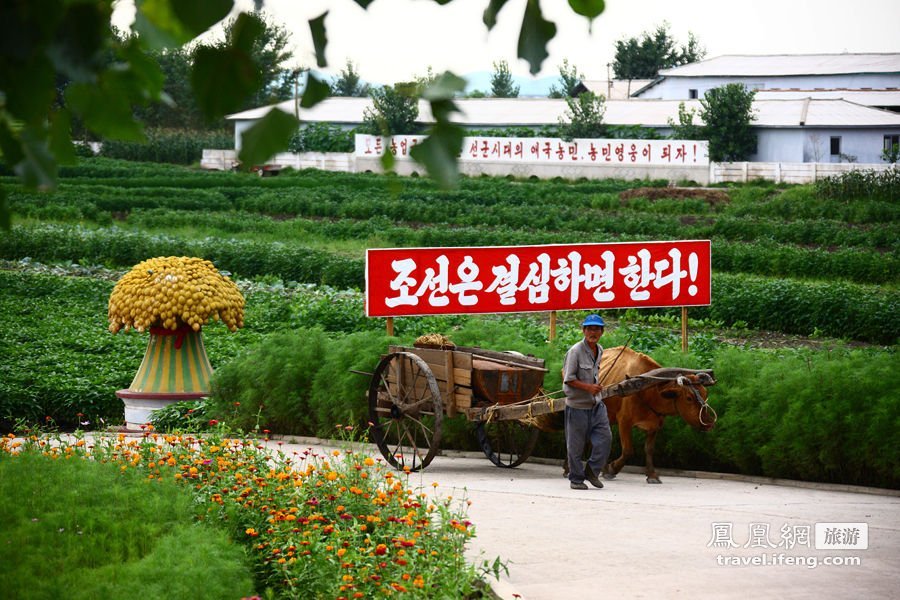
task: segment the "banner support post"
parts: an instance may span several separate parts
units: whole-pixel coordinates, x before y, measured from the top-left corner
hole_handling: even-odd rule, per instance
[[[682,345],[682,352],[687,353],[688,351],[688,318],[687,314],[688,310],[686,306],[681,306],[681,323]]]
[[[550,311],[549,324],[549,342],[553,342],[556,336],[557,322],[557,311],[553,310],[555,311]]]
[[[386,332],[389,337],[394,337],[394,328],[393,317],[389,316],[386,319]]]

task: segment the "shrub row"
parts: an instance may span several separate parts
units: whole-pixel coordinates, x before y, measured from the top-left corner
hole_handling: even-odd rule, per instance
[[[34,227],[16,227],[0,241],[0,258],[15,260],[28,257],[41,261],[72,261],[126,267],[152,256],[181,255],[200,256],[213,261],[219,269],[245,276],[272,275],[288,281],[307,283],[323,283],[342,288],[363,288],[364,261],[277,242],[273,243],[206,238],[202,240],[183,240],[160,235],[128,232],[114,228],[99,230],[65,226],[38,226]],[[713,306],[701,310],[700,316],[712,318],[728,325],[743,321],[752,327],[807,335],[820,332],[830,336],[889,344],[895,343],[900,335],[900,325],[894,317],[900,308],[900,291],[872,285],[775,279],[746,275],[713,273]]]
[[[308,283],[322,283],[344,288],[361,286],[363,279],[363,261],[326,253],[295,245],[209,238],[192,240],[128,231],[113,227],[106,229],[89,229],[79,226],[44,225],[35,227],[16,227],[0,239],[0,258],[16,260],[27,257],[43,262],[54,261],[71,261],[120,267],[133,265],[150,257],[175,255],[200,256],[215,263],[218,269],[246,277],[273,274],[287,280]]]
[[[729,325],[744,322],[754,328],[806,335],[821,334],[842,339],[861,340],[884,344],[896,344],[900,338],[900,324],[896,319],[900,306],[900,291],[873,286],[838,282],[811,282],[722,273],[713,275],[712,306],[691,309],[692,315],[701,318],[709,318]]]
[[[158,210],[137,210],[129,216],[128,223],[143,229],[163,230],[172,228],[193,227],[203,233],[259,233],[299,241],[303,239],[360,240],[372,245],[373,237],[381,244],[394,247],[431,246],[449,247],[491,245],[516,245],[566,243],[571,240],[571,233],[502,227],[477,227],[404,226],[381,216],[366,220],[340,219],[334,221],[301,219],[277,220],[246,212],[213,214],[162,209]],[[857,249],[841,249],[829,251],[768,243],[755,244],[714,241],[714,268],[718,271],[801,278],[844,279],[861,283],[895,283],[900,281],[900,263],[896,254]],[[650,236],[617,236],[609,232],[594,231],[592,241],[640,241]],[[684,237],[704,238],[717,236],[688,235]]]

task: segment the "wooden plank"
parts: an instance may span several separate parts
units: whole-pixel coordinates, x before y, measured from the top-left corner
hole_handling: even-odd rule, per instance
[[[546,399],[534,400],[526,404],[504,405],[495,404],[484,408],[471,408],[466,411],[467,417],[473,421],[500,420],[518,420],[539,415],[562,411],[565,407],[565,398],[544,398]]]
[[[473,398],[471,390],[461,388],[457,388],[455,395],[455,404],[458,410],[463,410],[471,407]]]
[[[471,368],[465,369],[455,367],[453,370],[453,375],[454,381],[457,386],[462,386],[471,387]]]
[[[453,364],[454,352],[444,352],[445,361],[445,365],[446,380],[444,388],[445,392],[444,398],[449,400],[445,409],[448,416],[453,418],[457,413],[457,408],[456,399],[454,393],[454,368]]]

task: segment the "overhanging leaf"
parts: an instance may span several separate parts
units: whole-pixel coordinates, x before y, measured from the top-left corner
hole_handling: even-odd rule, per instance
[[[367,9],[368,7],[374,0],[354,0],[356,4],[363,8],[363,9]]]
[[[231,31],[231,38],[229,41],[232,47],[236,49],[241,50],[248,54],[253,52],[255,42],[265,31],[265,24],[259,17],[245,13],[241,13],[235,21]]]
[[[466,86],[466,80],[449,71],[446,71],[438,77],[421,93],[421,98],[431,101],[453,98],[456,93],[464,91]]]
[[[57,165],[44,139],[30,128],[26,128],[21,135],[21,146],[24,153],[24,159],[14,166],[14,171],[23,181],[27,187],[40,188],[48,188],[56,185],[57,173]]]
[[[261,86],[261,75],[249,54],[236,48],[221,48],[201,47],[196,50],[191,79],[198,105],[208,118],[213,119],[241,109],[246,98],[250,97]]]
[[[326,82],[319,80],[311,71],[307,73],[307,79],[306,86],[300,104],[301,108],[311,108],[326,98],[330,96],[330,87]]]
[[[50,123],[49,140],[49,149],[59,164],[68,165],[76,164],[76,157],[71,137],[71,117],[69,111],[65,109],[60,109],[54,114]]]
[[[540,71],[542,63],[547,57],[546,45],[556,34],[557,29],[554,23],[544,20],[538,0],[528,0],[526,6],[518,43],[518,56],[529,62],[531,75],[535,75]]]
[[[410,152],[411,157],[425,167],[430,177],[443,188],[448,189],[455,186],[459,176],[458,165],[458,158],[461,152],[464,133],[463,128],[448,122],[435,124],[425,141],[414,146]]]
[[[483,14],[483,21],[489,30],[495,26],[497,21],[497,15],[502,8],[506,4],[507,0],[490,0],[488,5]]]
[[[170,0],[136,0],[135,5],[136,10],[134,28],[146,46],[152,49],[181,46],[195,37],[190,30],[176,15],[172,8]]]
[[[322,68],[327,67],[327,61],[325,56],[325,52],[328,40],[327,39],[324,21],[328,14],[327,10],[319,16],[308,21],[315,49],[317,67]]]
[[[386,173],[393,172],[396,159],[393,153],[386,148],[380,159],[380,163],[382,168]]]
[[[70,84],[65,91],[66,104],[73,113],[79,115],[90,130],[107,138],[141,142],[144,138],[142,126],[134,118],[131,99],[123,90],[118,77],[114,72],[105,72],[98,85],[82,84]]]
[[[575,13],[586,17],[590,22],[605,10],[605,4],[604,0],[568,0],[570,6]]]
[[[185,28],[196,37],[223,19],[227,17],[233,7],[233,0],[193,0],[189,1],[175,0],[171,5],[172,11]]]
[[[0,228],[8,230],[11,228],[11,212],[7,204],[7,198],[5,190],[0,186]]]
[[[242,134],[242,147],[238,157],[242,164],[247,168],[264,163],[276,153],[287,149],[292,136],[297,129],[299,122],[294,116],[277,109],[273,109]]]

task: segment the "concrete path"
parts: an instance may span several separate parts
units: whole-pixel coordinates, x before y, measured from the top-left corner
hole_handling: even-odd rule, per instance
[[[650,485],[636,472],[620,474],[616,480],[607,482],[603,490],[571,491],[559,465],[527,463],[513,470],[496,468],[480,454],[436,457],[425,472],[411,475],[411,482],[429,489],[434,481],[449,494],[470,500],[469,517],[476,527],[476,535],[467,554],[473,560],[500,558],[507,562],[509,574],[491,585],[503,599],[545,600],[619,598],[743,598],[850,598],[900,598],[900,493],[860,488],[856,491],[836,491],[828,486],[794,487],[763,482],[668,476],[661,470],[663,485]],[[867,548],[833,549],[837,537],[867,529]],[[282,449],[289,452],[310,445],[306,440],[296,446],[285,443]],[[843,525],[822,526],[817,537],[816,524],[839,523]],[[827,541],[828,549],[816,549]]]

